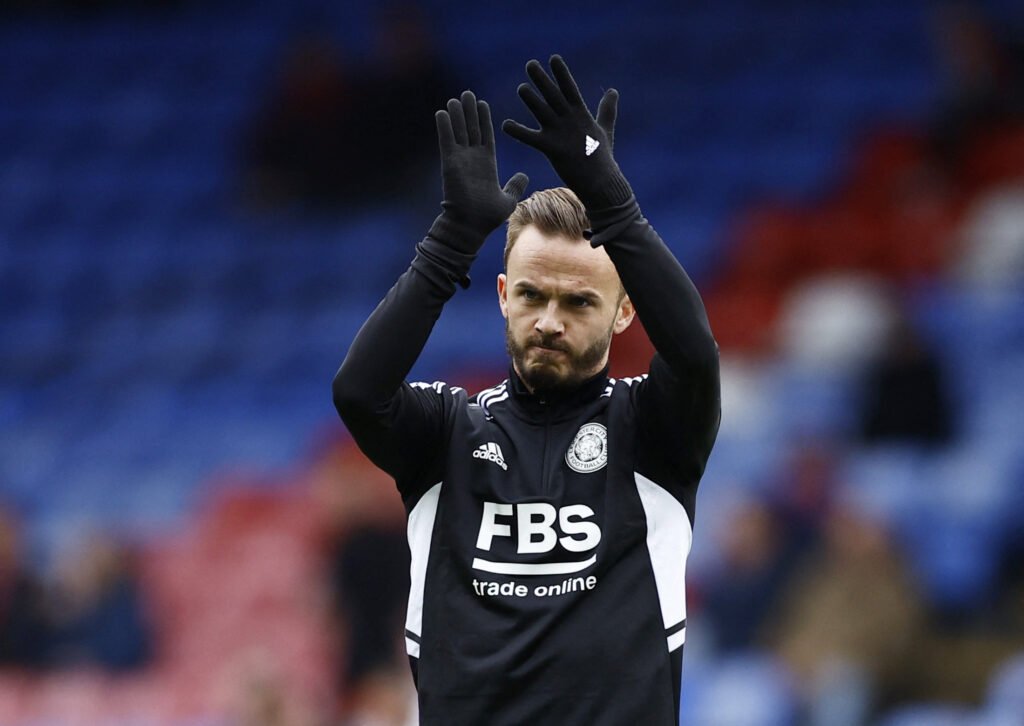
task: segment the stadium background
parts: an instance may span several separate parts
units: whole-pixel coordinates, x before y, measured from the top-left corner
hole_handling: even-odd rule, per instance
[[[684,724],[1018,724],[1024,722],[1024,181],[1022,12],[1011,0],[948,7],[926,2],[612,2],[499,4],[433,0],[400,5],[356,2],[69,2],[4,2],[0,23],[0,512],[0,724],[402,724],[408,681],[398,646],[367,635],[389,629],[402,596],[401,511],[388,483],[357,454],[332,411],[328,383],[360,323],[407,264],[440,199],[430,109],[467,86],[492,103],[495,119],[526,116],[514,93],[526,59],[561,52],[591,100],[609,85],[623,93],[615,152],[646,213],[704,291],[723,360],[723,426],[700,491],[695,546],[688,567],[691,628],[684,671]],[[496,233],[475,266],[475,284],[450,304],[413,374],[473,388],[505,376],[502,328],[491,286],[502,246]],[[557,183],[542,157],[499,140],[499,173],[528,172],[532,190]],[[640,373],[648,351],[643,336],[631,335],[615,351],[615,373]]]

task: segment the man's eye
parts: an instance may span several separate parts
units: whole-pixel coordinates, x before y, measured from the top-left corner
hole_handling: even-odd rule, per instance
[[[584,297],[572,297],[568,300],[573,307],[585,307],[590,305],[590,301]]]
[[[529,300],[537,300],[539,297],[538,293],[534,290],[528,289],[523,289],[521,294],[524,299]]]

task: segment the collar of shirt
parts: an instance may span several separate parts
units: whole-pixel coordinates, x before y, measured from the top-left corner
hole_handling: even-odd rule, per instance
[[[509,383],[510,399],[523,411],[531,416],[558,415],[574,409],[601,396],[608,384],[608,365],[596,375],[584,381],[576,387],[563,391],[548,392],[540,394],[531,393],[526,387],[511,365],[509,371]]]

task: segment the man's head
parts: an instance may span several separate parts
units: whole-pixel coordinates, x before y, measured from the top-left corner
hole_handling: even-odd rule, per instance
[[[498,275],[497,288],[501,311],[506,320],[506,343],[516,372],[532,392],[548,392],[569,389],[599,372],[606,365],[612,336],[625,330],[633,320],[633,306],[623,289],[614,265],[603,248],[592,248],[584,237],[584,231],[589,225],[585,210],[578,198],[567,188],[555,188],[536,192],[519,203],[509,219],[505,255],[505,273]]]

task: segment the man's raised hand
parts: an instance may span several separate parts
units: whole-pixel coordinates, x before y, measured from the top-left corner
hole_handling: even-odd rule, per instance
[[[604,209],[624,203],[631,197],[632,192],[612,155],[618,98],[616,89],[607,90],[599,103],[596,118],[590,112],[575,81],[563,59],[555,54],[550,60],[551,76],[538,60],[531,60],[526,65],[526,72],[533,85],[524,82],[517,88],[518,94],[539,124],[540,129],[532,129],[511,119],[505,120],[502,126],[503,131],[513,138],[542,152],[568,187],[574,191],[588,209]]]
[[[460,99],[449,99],[446,108],[435,113],[442,168],[443,212],[436,220],[430,234],[439,241],[465,254],[476,254],[488,234],[499,226],[510,216],[528,183],[527,175],[520,173],[514,174],[503,187],[499,186],[495,149],[495,138],[488,104],[467,90],[463,92]]]

